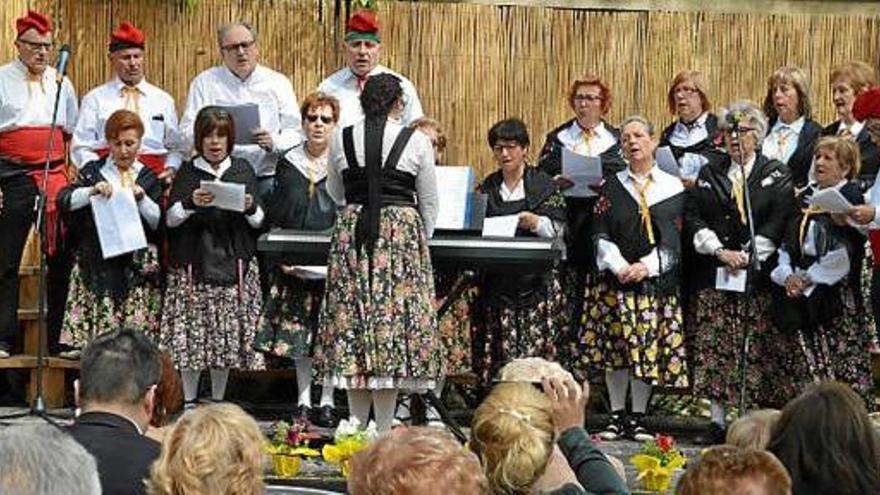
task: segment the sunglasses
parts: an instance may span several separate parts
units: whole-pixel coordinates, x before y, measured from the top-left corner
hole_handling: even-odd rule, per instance
[[[333,117],[329,116],[319,115],[307,115],[306,117],[309,122],[313,123],[319,120],[325,124],[329,124],[333,122]]]

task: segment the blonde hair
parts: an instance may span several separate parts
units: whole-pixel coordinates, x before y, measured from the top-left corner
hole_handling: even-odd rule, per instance
[[[877,80],[876,73],[873,67],[866,63],[861,61],[850,61],[834,68],[829,79],[830,84],[834,84],[837,79],[844,79],[851,86],[855,94],[858,95],[864,90],[869,89],[877,84]]]
[[[554,441],[554,428],[549,401],[544,394],[528,383],[503,383],[496,385],[475,412],[472,423],[470,447],[480,459],[493,493],[500,494],[526,494],[545,470],[553,449]]]
[[[769,442],[773,427],[776,423],[781,415],[781,411],[774,409],[762,409],[753,411],[739,418],[731,424],[726,437],[726,444],[744,448],[753,448],[759,450],[764,450]]]
[[[792,66],[779,67],[768,79],[767,86],[767,92],[764,102],[764,111],[770,121],[773,122],[778,118],[778,113],[775,106],[773,94],[776,86],[783,83],[790,84],[794,87],[798,95],[798,106],[799,114],[808,120],[812,118],[812,109],[810,93],[810,84],[806,73],[798,67]]]
[[[437,141],[436,146],[441,153],[445,152],[447,147],[447,139],[444,128],[438,120],[427,117],[421,117],[412,122],[410,126],[417,130],[430,129],[437,135]]]
[[[264,490],[262,479],[263,455],[263,436],[255,420],[238,406],[224,403],[201,407],[185,414],[172,428],[164,440],[160,457],[152,466],[148,492],[155,495],[251,495],[262,494]]]
[[[481,495],[489,493],[487,480],[475,455],[467,450],[446,431],[429,427],[397,428],[383,436],[369,448],[356,454],[352,460],[351,475],[348,482],[348,491],[353,495],[393,495],[414,494],[424,495],[452,493]]]
[[[818,140],[815,146],[814,155],[821,149],[827,149],[833,152],[840,166],[849,166],[849,171],[846,175],[847,179],[851,179],[858,176],[861,166],[861,156],[859,147],[853,140],[838,136],[824,136]]]
[[[498,380],[502,382],[519,382],[540,383],[543,378],[555,378],[563,381],[568,380],[574,381],[574,377],[558,363],[550,361],[540,357],[515,358],[500,369],[498,376]]]

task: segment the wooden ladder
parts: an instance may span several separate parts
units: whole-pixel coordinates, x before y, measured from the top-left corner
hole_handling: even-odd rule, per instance
[[[19,301],[18,318],[20,327],[24,334],[24,353],[0,360],[0,369],[28,369],[30,374],[27,394],[28,403],[32,404],[37,392],[37,353],[40,341],[39,337],[40,317],[38,308],[39,294],[39,239],[32,229],[23,253],[19,274]],[[65,395],[65,370],[80,368],[78,361],[50,357],[44,344],[44,365],[42,377],[44,402],[47,408],[63,408]]]

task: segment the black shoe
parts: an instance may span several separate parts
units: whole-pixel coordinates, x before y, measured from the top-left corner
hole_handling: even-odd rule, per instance
[[[724,444],[726,440],[726,428],[718,423],[712,422],[708,428],[701,434],[694,438],[694,443],[698,445],[707,446]]]
[[[313,423],[318,426],[326,428],[335,428],[339,422],[339,418],[335,408],[329,405],[319,406],[319,409],[313,409]]]
[[[616,411],[611,414],[608,425],[597,434],[601,440],[611,441],[619,439],[623,436],[624,430],[624,423],[626,419],[624,411]]]
[[[644,413],[634,413],[627,418],[625,428],[625,437],[628,439],[640,442],[645,442],[654,440],[655,436],[644,427]]]
[[[293,414],[293,418],[300,421],[304,420],[309,421],[312,416],[312,409],[309,405],[299,404],[294,409]]]

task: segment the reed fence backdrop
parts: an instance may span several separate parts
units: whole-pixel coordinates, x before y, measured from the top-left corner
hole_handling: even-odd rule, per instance
[[[709,75],[711,96],[716,107],[737,98],[763,101],[767,77],[778,65],[793,64],[803,67],[811,77],[815,116],[823,124],[834,119],[828,78],[833,66],[854,58],[877,66],[880,59],[880,9],[860,15],[775,14],[592,10],[384,0],[379,3],[383,43],[381,62],[409,77],[417,87],[427,114],[445,123],[451,140],[447,163],[474,165],[481,176],[495,168],[484,137],[490,124],[504,117],[519,116],[529,125],[533,140],[532,155],[537,154],[545,133],[571,116],[565,97],[570,81],[586,73],[597,73],[611,83],[614,99],[608,118],[612,124],[637,111],[662,126],[672,119],[665,107],[665,95],[671,76],[687,67],[702,70]],[[4,0],[0,15],[0,55],[4,61],[14,56],[13,21],[30,6],[52,13],[59,43],[70,43],[74,50],[70,74],[80,96],[111,76],[106,52],[109,33],[120,21],[130,20],[147,32],[147,78],[173,94],[181,112],[190,80],[203,69],[220,62],[214,31],[222,22],[246,20],[257,26],[263,63],[290,76],[299,99],[315,89],[320,81],[345,63],[339,44],[347,8],[343,0],[200,0],[188,11],[172,0]]]

